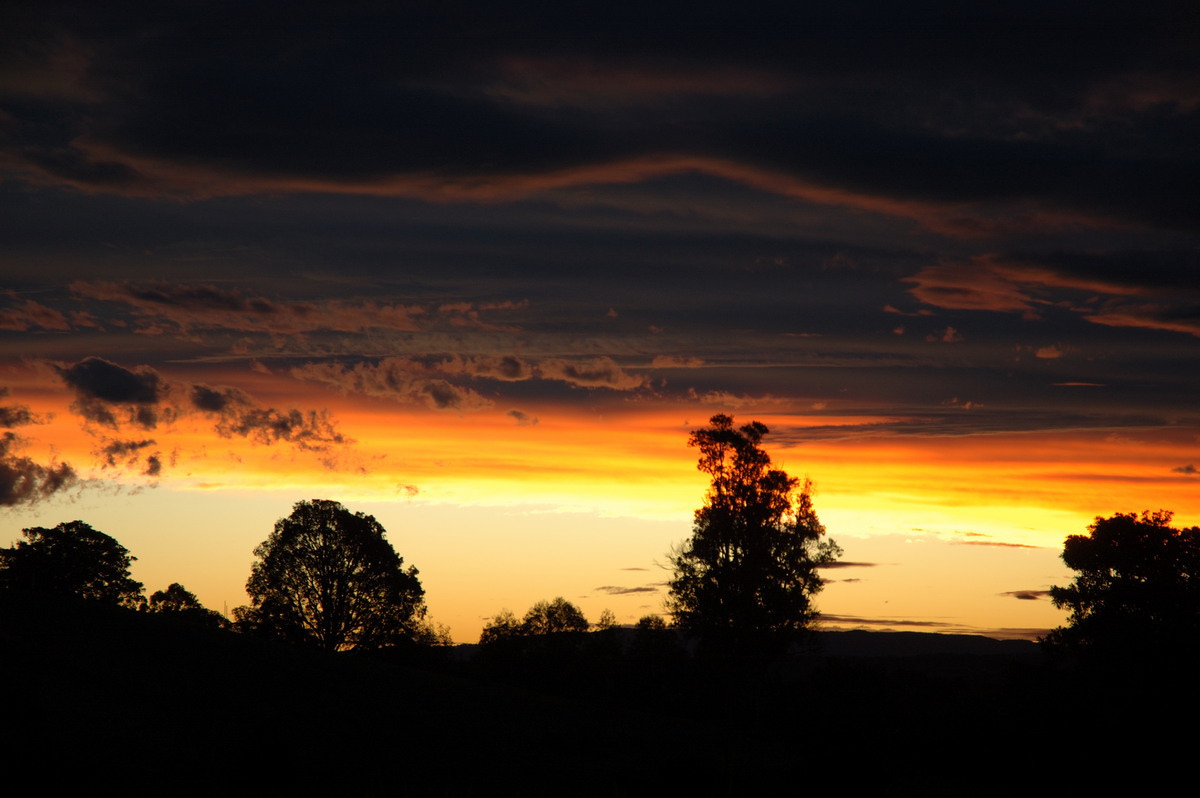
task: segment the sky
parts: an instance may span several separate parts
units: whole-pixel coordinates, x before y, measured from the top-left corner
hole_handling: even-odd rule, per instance
[[[405,563],[418,567],[432,618],[469,643],[492,614],[564,595],[595,621],[609,607],[623,624],[662,610],[670,551],[686,538],[706,485],[686,438],[717,412],[764,423],[775,465],[814,483],[816,512],[845,553],[817,601],[825,627],[939,631],[1028,638],[1065,621],[1045,592],[1072,577],[1059,558],[1064,538],[1115,512],[1173,509],[1177,526],[1200,524],[1200,57],[1196,3],[851,2],[755,11],[678,3],[469,4],[133,3],[118,1],[5,8],[0,35],[0,546],[19,540],[23,528],[81,519],[125,544],[149,593],[179,581],[217,611],[243,604],[254,549],[298,500],[332,499],[378,518]]]

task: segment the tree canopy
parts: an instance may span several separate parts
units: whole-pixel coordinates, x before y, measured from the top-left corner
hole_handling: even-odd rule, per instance
[[[589,628],[589,623],[581,610],[574,604],[560,596],[551,601],[540,601],[533,605],[519,622],[511,611],[506,609],[494,616],[490,622],[486,624],[481,636],[480,643],[485,645],[507,639],[573,632],[586,632]]]
[[[10,549],[0,549],[0,584],[6,588],[52,594],[133,607],[141,603],[143,585],[130,577],[130,567],[135,558],[116,540],[81,521],[63,522],[53,528],[33,527],[21,530],[26,540],[17,542]]]
[[[1080,653],[1127,657],[1156,653],[1195,652],[1200,645],[1200,527],[1178,529],[1171,527],[1172,512],[1119,513],[1108,518],[1097,517],[1086,534],[1067,537],[1061,559],[1078,574],[1070,586],[1050,588],[1054,606],[1070,611],[1068,625],[1054,630],[1043,640],[1053,648]]]
[[[157,591],[150,596],[147,606],[149,612],[173,617],[195,625],[217,628],[227,626],[228,622],[221,614],[203,606],[194,594],[179,583],[173,583],[164,590]]]
[[[720,639],[745,645],[769,637],[782,641],[805,629],[816,614],[811,599],[824,585],[817,568],[835,560],[842,552],[832,540],[821,540],[825,532],[812,506],[810,482],[801,483],[783,471],[771,467],[771,458],[759,445],[769,429],[757,421],[736,429],[731,416],[720,414],[710,418],[710,426],[692,432],[687,443],[700,450],[698,469],[712,478],[702,507],[695,511],[692,537],[670,555],[674,570],[667,605],[678,627],[709,639]]]
[[[385,530],[373,516],[350,512],[338,502],[326,500],[298,501],[289,517],[277,520],[273,534],[254,551],[257,558],[246,586],[252,605],[234,610],[240,626],[262,633],[310,644],[328,651],[375,649],[412,641],[420,637],[425,614],[424,593],[415,568],[403,569],[403,561],[385,537]]]

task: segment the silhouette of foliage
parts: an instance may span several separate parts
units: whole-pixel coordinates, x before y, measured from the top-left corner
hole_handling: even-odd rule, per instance
[[[228,624],[226,620],[221,614],[202,606],[196,596],[179,583],[173,583],[164,590],[157,591],[150,596],[146,609],[151,613],[167,615],[197,625],[220,629]]]
[[[385,530],[372,516],[351,512],[333,500],[298,501],[289,517],[277,520],[273,534],[255,550],[256,562],[246,586],[252,605],[234,610],[240,629],[310,644],[327,651],[369,650],[411,642],[423,635],[421,623],[425,615],[424,593],[415,568],[404,569],[402,560],[385,537]]]
[[[575,605],[561,597],[557,597],[552,601],[539,601],[526,614],[521,625],[523,633],[529,635],[539,635],[569,632],[587,632],[589,624],[581,610]]]
[[[503,609],[488,622],[483,628],[480,639],[480,645],[486,645],[493,644],[520,636],[521,632],[521,625],[511,610]]]
[[[582,612],[578,607],[562,597],[558,597],[551,601],[540,601],[528,610],[522,621],[518,622],[511,610],[503,609],[486,624],[481,634],[480,643],[484,645],[517,638],[530,637],[573,632],[586,632],[589,628],[589,624]]]
[[[1070,610],[1067,626],[1053,630],[1043,641],[1054,650],[1125,657],[1157,653],[1195,651],[1200,643],[1200,528],[1172,529],[1172,512],[1119,513],[1109,518],[1097,518],[1089,527],[1089,534],[1068,536],[1061,559],[1078,573],[1070,587],[1051,587],[1051,599],[1057,608]]]
[[[136,607],[144,601],[142,594],[143,585],[130,577],[130,565],[136,559],[116,540],[80,520],[58,524],[55,528],[33,527],[21,530],[27,541],[18,541],[12,548],[0,550],[0,584],[6,588],[59,595],[131,607]]]
[[[756,421],[735,430],[731,416],[719,414],[710,418],[710,426],[691,432],[688,444],[701,450],[697,468],[712,478],[703,506],[695,512],[692,538],[670,555],[674,571],[667,605],[678,627],[711,642],[722,641],[743,646],[764,643],[769,638],[780,644],[806,628],[815,614],[811,599],[824,585],[817,568],[835,560],[842,552],[833,541],[821,539],[825,531],[812,507],[810,482],[804,485],[781,470],[771,468],[770,456],[759,446],[769,428]]]
[[[641,617],[637,622],[635,628],[639,630],[653,631],[660,630],[665,630],[667,627],[666,623],[660,615],[649,614]]]

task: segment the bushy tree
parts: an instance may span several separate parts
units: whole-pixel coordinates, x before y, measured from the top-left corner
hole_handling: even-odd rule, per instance
[[[196,625],[214,628],[227,627],[227,621],[221,614],[203,606],[194,594],[179,583],[173,583],[164,590],[157,591],[150,596],[146,609],[152,613],[170,616]]]
[[[1109,518],[1096,518],[1086,534],[1067,537],[1062,557],[1067,566],[1078,572],[1071,586],[1050,588],[1054,606],[1069,610],[1068,625],[1054,630],[1044,640],[1052,649],[1124,658],[1161,653],[1195,653],[1200,646],[1200,528],[1171,528],[1172,512],[1119,513]]]
[[[771,466],[771,458],[759,445],[769,429],[757,421],[736,429],[731,416],[720,414],[710,418],[710,426],[692,432],[687,443],[700,450],[698,469],[712,478],[702,507],[695,512],[692,537],[670,555],[675,574],[670,584],[668,608],[677,626],[709,641],[756,647],[769,640],[781,644],[806,628],[816,613],[811,600],[824,584],[817,570],[840,556],[841,550],[832,540],[822,540],[825,531],[813,509],[810,486]]]
[[[587,632],[589,625],[587,619],[578,607],[561,596],[551,601],[541,601],[536,603],[526,614],[522,622],[523,633],[531,635],[553,634],[568,632]]]
[[[257,558],[246,586],[252,605],[234,610],[241,628],[309,644],[328,651],[369,650],[415,641],[422,636],[421,622],[425,616],[424,593],[415,568],[403,569],[403,561],[385,538],[385,530],[372,516],[351,512],[334,500],[298,501],[289,517],[278,520],[273,534],[254,551]]]
[[[521,625],[511,610],[503,609],[486,623],[481,633],[480,644],[484,646],[499,643],[520,636],[521,632]]]
[[[581,610],[575,605],[562,597],[558,597],[551,601],[540,601],[531,607],[519,623],[512,611],[503,609],[486,624],[481,635],[480,643],[485,645],[515,638],[530,637],[575,632],[586,632],[589,628],[589,624]]]
[[[27,540],[16,542],[12,548],[0,550],[0,583],[4,588],[52,594],[132,607],[138,606],[143,600],[142,593],[143,585],[130,577],[130,567],[135,558],[116,540],[80,520],[60,524],[53,528],[33,527],[21,530]]]

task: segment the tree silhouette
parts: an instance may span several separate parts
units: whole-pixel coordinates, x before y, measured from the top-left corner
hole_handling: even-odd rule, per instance
[[[1056,607],[1069,610],[1068,626],[1055,629],[1042,640],[1054,650],[1124,658],[1155,654],[1195,652],[1200,643],[1200,527],[1180,529],[1171,528],[1172,512],[1119,513],[1109,518],[1096,517],[1087,534],[1067,537],[1061,559],[1078,573],[1070,587],[1051,587],[1051,598]]]
[[[480,645],[489,645],[512,639],[521,635],[521,625],[511,610],[503,609],[492,618],[483,628],[480,639]]]
[[[526,614],[522,623],[523,633],[529,635],[539,635],[569,632],[587,632],[589,624],[581,610],[577,606],[560,596],[551,601],[539,601]]]
[[[221,614],[207,608],[200,603],[196,596],[179,583],[173,583],[164,590],[157,591],[150,596],[146,609],[152,613],[170,616],[196,625],[217,628],[227,626],[227,621]]]
[[[511,639],[575,632],[588,632],[589,624],[581,610],[577,606],[560,596],[551,601],[539,601],[528,610],[522,621],[518,622],[511,610],[503,609],[486,624],[481,634],[480,643],[485,645]]]
[[[821,539],[825,531],[812,507],[810,482],[803,485],[780,469],[772,469],[770,457],[759,445],[769,429],[757,421],[735,430],[731,416],[719,414],[711,418],[709,427],[691,432],[688,444],[701,450],[697,468],[712,478],[703,506],[695,512],[692,538],[670,555],[674,571],[667,604],[677,626],[708,641],[743,646],[783,643],[807,627],[815,614],[811,599],[824,586],[817,569],[839,557],[842,551],[833,541]]]
[[[421,635],[420,624],[425,615],[424,594],[415,568],[402,569],[403,561],[388,542],[383,528],[372,516],[351,512],[333,500],[298,501],[289,517],[277,520],[273,534],[255,550],[256,562],[246,586],[252,605],[234,610],[241,628],[306,643],[328,651],[375,649],[413,641]]]
[[[12,548],[0,550],[0,584],[6,588],[66,596],[132,607],[141,605],[143,585],[130,577],[130,565],[136,559],[114,539],[83,522],[77,520],[60,524],[53,528],[33,527],[21,530],[27,541],[18,541]]]

